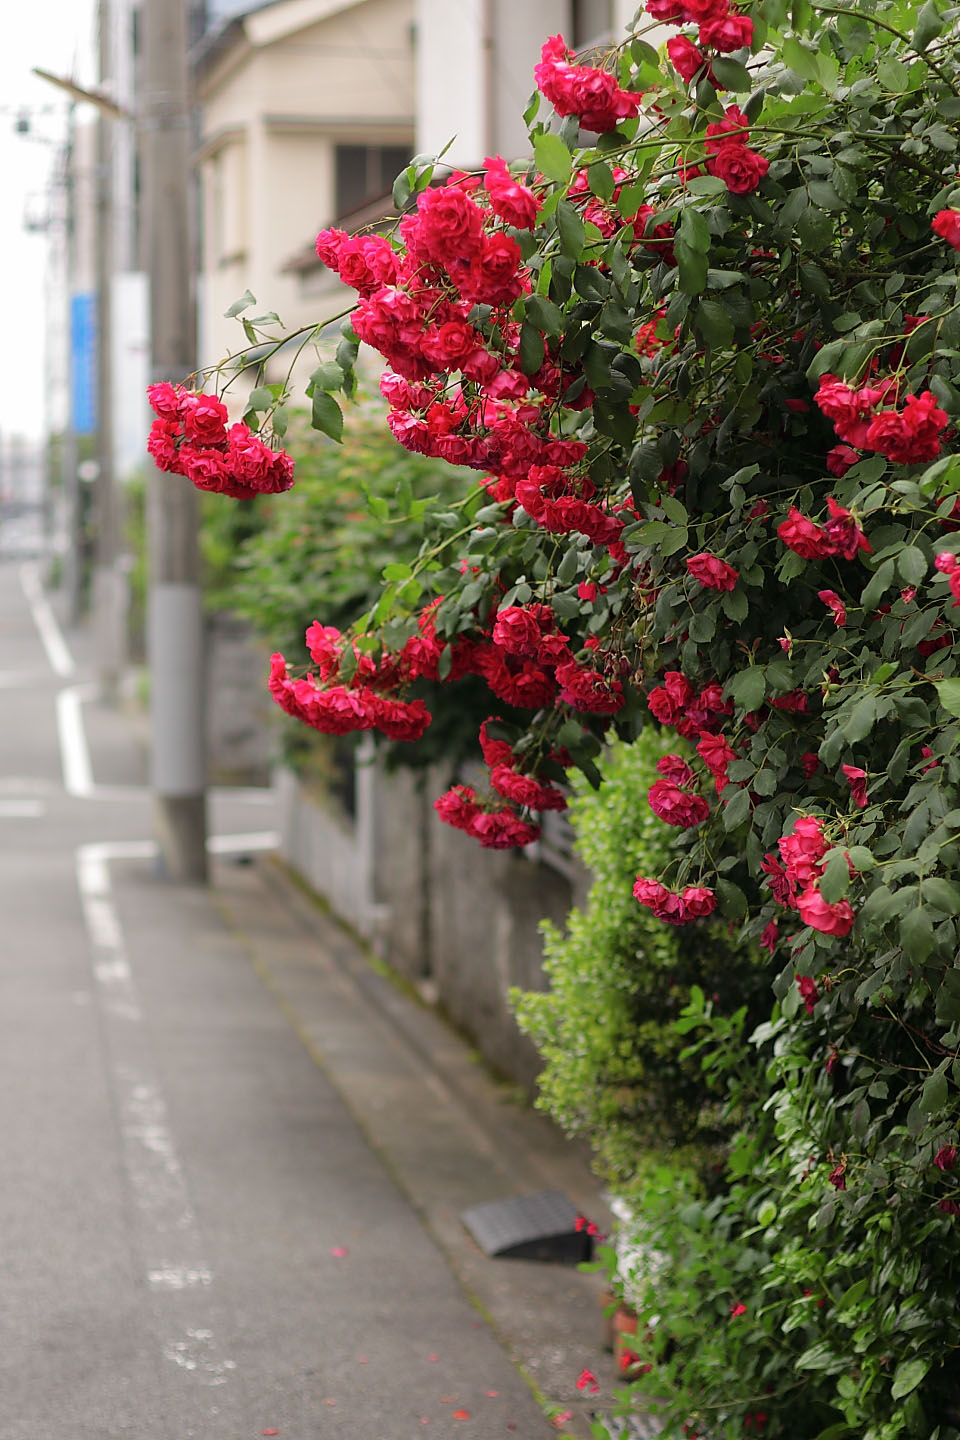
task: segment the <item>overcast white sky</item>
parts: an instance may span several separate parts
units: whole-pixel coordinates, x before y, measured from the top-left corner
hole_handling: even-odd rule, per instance
[[[56,148],[40,141],[61,141],[65,132],[66,96],[29,73],[35,64],[58,74],[72,74],[83,85],[92,83],[93,0],[35,0],[31,5],[3,5],[3,45],[0,51],[0,172],[5,190],[0,211],[0,430],[7,434],[18,433],[38,438],[44,427],[44,288],[47,240],[43,233],[29,234],[23,230],[24,212],[43,214]],[[20,111],[30,115],[31,135],[16,135],[14,128]]]

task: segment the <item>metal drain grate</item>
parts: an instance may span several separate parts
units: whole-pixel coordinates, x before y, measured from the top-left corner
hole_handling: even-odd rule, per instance
[[[592,1255],[592,1239],[585,1231],[576,1229],[577,1210],[561,1191],[549,1191],[527,1196],[514,1197],[473,1207],[462,1213],[462,1222],[483,1251],[492,1257],[536,1260],[573,1265],[590,1259]]]

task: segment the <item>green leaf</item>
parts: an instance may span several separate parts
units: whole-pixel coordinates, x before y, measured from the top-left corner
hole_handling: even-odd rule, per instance
[[[875,695],[867,695],[858,701],[842,728],[845,739],[851,744],[856,743],[865,738],[871,732],[877,718],[877,701]]]
[[[929,571],[929,563],[925,554],[918,546],[908,545],[899,551],[895,558],[898,572],[907,585],[920,585],[926,577]]]
[[[562,316],[558,306],[544,296],[538,295],[530,295],[525,302],[525,314],[527,319],[541,331],[548,336],[555,336],[561,333],[563,326]]]
[[[545,351],[543,337],[535,326],[525,321],[521,326],[519,346],[520,363],[522,372],[527,375],[533,375],[542,368]]]
[[[326,362],[315,368],[310,377],[310,381],[317,387],[326,391],[339,390],[343,384],[344,376],[344,370],[338,362]]]
[[[583,223],[575,208],[566,200],[560,200],[556,210],[556,220],[562,253],[578,260],[584,248],[586,237]]]
[[[383,573],[383,578],[388,581],[400,581],[405,580],[411,577],[413,573],[411,566],[409,564],[398,562],[393,562],[384,566]]]
[[[891,1389],[891,1396],[895,1401],[903,1398],[917,1388],[930,1369],[931,1358],[916,1358],[901,1363],[895,1372]]]
[[[312,427],[326,434],[338,443],[342,442],[344,420],[340,406],[330,395],[316,388],[312,398],[312,408],[311,423]]]
[[[900,943],[908,957],[913,961],[918,963],[927,959],[932,951],[934,942],[932,921],[929,911],[920,905],[906,911],[900,923],[899,930]]]
[[[866,610],[875,607],[888,588],[892,585],[894,578],[894,563],[893,559],[887,559],[880,564],[863,590],[860,597],[860,603]]]
[[[819,887],[824,900],[831,904],[837,902],[846,894],[849,884],[849,868],[845,857],[842,853],[834,855],[828,860],[821,878]]]
[[[690,249],[699,253],[705,254],[710,250],[711,239],[709,230],[703,215],[695,208],[689,206],[683,211],[680,222],[679,233]]]
[[[923,53],[932,40],[942,33],[944,25],[936,6],[932,0],[927,0],[920,11],[913,36],[913,46],[919,53]]]
[[[924,1083],[919,1100],[919,1106],[922,1113],[928,1117],[934,1116],[944,1109],[947,1101],[948,1085],[945,1067],[947,1061],[930,1074]]]
[[[256,304],[256,300],[252,293],[247,289],[243,293],[228,309],[224,314],[224,318],[235,318],[252,305]]]
[[[572,156],[568,147],[556,133],[545,132],[534,138],[534,154],[537,165],[546,177],[560,184],[566,184],[570,179],[572,171]]]
[[[601,199],[609,201],[613,198],[615,187],[615,181],[610,165],[601,160],[591,163],[587,170],[589,189]]]
[[[733,321],[726,307],[718,301],[710,300],[702,300],[695,314],[695,325],[707,346],[716,349],[730,345],[734,336],[734,326]]]
[[[688,295],[700,295],[706,287],[708,274],[708,259],[706,255],[694,250],[682,239],[678,239],[675,244],[675,254],[678,261],[679,285],[681,292]]]
[[[921,889],[923,900],[930,903],[948,914],[960,914],[960,886],[942,877],[934,876],[921,881]]]
[[[724,830],[728,832],[737,828],[749,818],[751,807],[749,791],[741,788],[724,807],[722,821]]]
[[[752,712],[760,708],[766,693],[766,681],[763,669],[754,665],[737,673],[727,685],[726,692],[735,703],[747,712]]]
[[[743,64],[728,57],[718,57],[711,59],[711,69],[720,85],[725,89],[735,93],[746,93],[750,91],[753,83],[750,73]]]
[[[948,713],[960,718],[960,679],[951,678],[937,682],[936,687],[940,704]]]
[[[747,618],[749,611],[749,604],[746,593],[738,586],[734,591],[723,594],[721,600],[722,609],[729,620],[736,622],[742,622]]]
[[[267,386],[261,386],[254,389],[251,393],[248,402],[248,408],[258,411],[268,410],[273,403],[274,397],[272,392]]]

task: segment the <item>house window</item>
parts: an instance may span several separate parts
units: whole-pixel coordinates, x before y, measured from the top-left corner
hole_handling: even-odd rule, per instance
[[[572,11],[572,41],[574,48],[578,49],[609,39],[613,31],[613,0],[573,0]]]
[[[343,217],[361,209],[376,200],[389,195],[397,175],[410,161],[410,149],[406,146],[391,146],[337,145],[336,150],[336,205],[337,217]]]

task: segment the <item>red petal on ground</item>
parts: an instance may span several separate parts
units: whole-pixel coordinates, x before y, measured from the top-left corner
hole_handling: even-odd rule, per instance
[[[464,1409],[460,1409],[453,1412],[453,1418],[460,1420],[468,1419],[471,1418],[470,1412]]]
[[[438,1354],[430,1354],[426,1357],[428,1362],[438,1362],[440,1358]]]
[[[486,1393],[487,1397],[492,1398],[499,1398],[500,1391],[492,1390],[488,1390]]]
[[[360,1364],[365,1364],[369,1363],[369,1357],[364,1356],[360,1356],[356,1362]]]
[[[337,1258],[343,1258],[349,1253],[347,1247],[337,1246],[331,1248],[330,1255]]]
[[[336,1406],[337,1402],[334,1398],[325,1397],[323,1403],[329,1406]]]
[[[261,1436],[275,1436],[279,1434],[279,1430],[273,1428],[269,1428],[261,1431]]]

